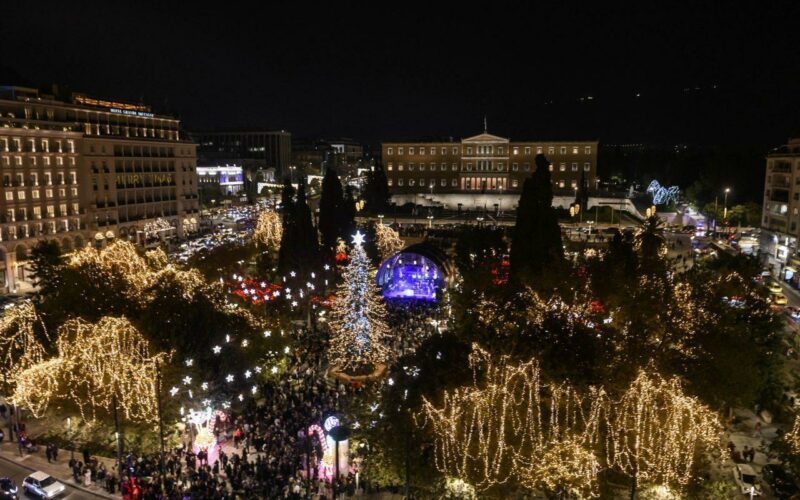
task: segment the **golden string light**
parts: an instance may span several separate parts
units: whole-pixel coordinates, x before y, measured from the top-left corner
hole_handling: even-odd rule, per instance
[[[415,417],[418,425],[428,426],[434,436],[435,466],[446,475],[463,479],[480,491],[507,484],[517,484],[524,488],[569,494],[585,498],[596,497],[598,493],[597,474],[603,468],[614,468],[643,483],[666,486],[681,491],[691,480],[697,458],[702,454],[721,453],[721,425],[716,414],[696,399],[685,394],[677,378],[667,379],[642,371],[618,400],[610,399],[602,388],[591,388],[582,394],[567,384],[545,383],[536,360],[515,364],[506,356],[493,356],[474,344],[469,360],[474,373],[472,385],[445,392],[438,406],[424,397],[422,409]]]
[[[28,300],[11,306],[4,310],[0,319],[0,359],[2,359],[3,384],[6,391],[12,390],[13,374],[43,361],[46,355],[45,349],[37,336],[36,332],[40,330],[43,340],[49,340],[45,326],[33,303]]]
[[[595,461],[586,458],[597,439],[597,434],[606,399],[603,391],[592,391],[589,397],[583,397],[567,384],[546,384],[542,379],[538,362],[534,359],[520,364],[513,364],[507,355],[496,359],[474,344],[469,360],[474,374],[473,385],[445,392],[440,407],[423,397],[423,410],[415,417],[420,424],[430,426],[435,436],[435,465],[445,475],[462,478],[481,491],[514,481],[533,488],[550,487],[552,483],[569,480],[572,487],[584,491],[594,489],[594,480],[587,470],[596,471]],[[553,457],[554,452],[564,459],[547,465],[548,478],[535,477],[536,471],[543,472],[542,463],[546,456]],[[576,476],[582,476],[582,482],[572,480]],[[574,448],[583,447],[583,452]]]
[[[81,415],[85,420],[96,420],[99,413],[109,413],[113,411],[114,400],[126,419],[135,421],[154,422],[156,413],[156,364],[167,360],[170,355],[163,353],[151,355],[146,340],[126,318],[105,317],[95,324],[78,319],[69,320],[60,328],[57,342],[58,356],[21,372],[16,376],[17,388],[13,397],[14,402],[29,409],[38,418],[52,401],[67,402],[78,407]]]
[[[722,456],[721,437],[723,429],[717,414],[696,399],[685,394],[677,377],[666,380],[659,375],[641,371],[616,404],[607,425],[609,429],[608,464],[641,481],[651,484],[673,487],[679,490],[687,485],[692,477],[693,467],[698,456],[703,453],[716,453]]]
[[[404,248],[405,244],[400,237],[399,233],[390,227],[379,222],[375,226],[375,241],[381,260],[387,259]]]
[[[260,212],[254,232],[253,237],[256,242],[270,251],[275,251],[279,248],[282,235],[282,223],[280,215],[274,210],[267,209]]]

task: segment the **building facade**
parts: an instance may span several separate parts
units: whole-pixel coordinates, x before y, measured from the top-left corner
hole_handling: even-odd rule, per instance
[[[197,166],[198,181],[200,189],[209,195],[220,196],[218,195],[229,196],[239,194],[243,189],[243,170],[241,166],[235,165],[220,165],[216,166]]]
[[[34,245],[42,239],[55,240],[66,250],[123,236],[144,245],[171,236],[179,237],[197,229],[198,206],[195,145],[184,138],[177,119],[155,114],[145,105],[98,99],[81,94],[57,97],[24,87],[0,87],[0,171],[3,176],[3,192],[0,202],[0,246],[5,264],[0,281],[7,290],[15,291],[17,281],[26,279],[23,262]]]
[[[198,145],[198,154],[201,165],[237,164],[242,166],[246,172],[252,173],[274,169],[279,176],[289,175],[289,167],[291,163],[292,153],[291,134],[284,130],[221,130],[211,131],[192,132],[191,136]]]
[[[508,139],[485,133],[457,141],[437,142],[382,142],[382,160],[391,192],[398,195],[471,194],[478,193],[517,194],[521,191],[524,181],[535,169],[535,159],[538,154],[544,155],[549,162],[555,192],[574,192],[583,177],[592,190],[597,186],[597,141],[512,142]]]
[[[766,163],[762,226],[764,230],[761,246],[762,250],[781,267],[780,273],[786,278],[786,268],[792,275],[789,280],[800,271],[800,261],[797,257],[797,242],[800,235],[800,138],[789,139],[788,144],[775,149],[766,156]]]

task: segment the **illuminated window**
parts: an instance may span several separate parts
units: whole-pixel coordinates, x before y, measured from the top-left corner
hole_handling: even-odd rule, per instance
[[[572,180],[571,182],[571,186],[572,188],[576,188],[577,186],[577,182],[576,180]]]
[[[447,185],[447,180],[442,178],[441,180],[440,178],[440,186],[442,187],[446,187]]]
[[[560,146],[560,154],[566,154],[567,150],[566,146],[562,146],[561,148]]]
[[[518,147],[514,147],[513,149],[513,153],[514,155],[518,155],[519,153],[519,149]]]
[[[540,146],[539,145],[536,149],[536,153],[538,154],[542,154],[543,152],[543,148]]]
[[[425,164],[423,163],[422,162],[419,166],[419,171],[425,171]]]
[[[404,166],[401,164],[399,165],[398,166],[398,171],[402,171],[404,170]]]
[[[571,165],[571,169],[573,172],[577,172],[578,170],[578,163],[574,162]]]
[[[457,164],[453,163],[451,167],[452,172],[453,171],[457,171],[458,169],[458,168]]]
[[[398,181],[398,186],[402,187],[403,185],[404,187],[404,180],[403,178],[399,178]]]
[[[408,185],[411,187],[413,187],[415,184],[415,180],[413,179],[409,179],[409,181]]]
[[[578,146],[573,146],[572,150],[572,154],[578,154],[579,150]]]
[[[431,155],[435,155],[436,153],[436,148],[432,146],[430,148],[430,153]]]
[[[524,153],[525,155],[529,155],[531,152],[531,148],[529,147],[525,147],[524,149]]]
[[[588,172],[589,170],[590,172],[591,164],[592,163],[587,163],[589,162],[585,163],[584,164],[584,171]]]
[[[391,171],[393,170],[393,166],[390,162],[387,167],[387,171]]]
[[[387,147],[387,155],[393,155],[393,148],[389,147],[388,149]]]
[[[553,163],[549,164],[549,171],[552,172],[553,172],[554,168],[553,164],[551,164]]]
[[[402,147],[398,147],[398,153],[399,155],[403,155],[403,152],[404,148]]]
[[[564,188],[565,186],[565,182],[564,180],[560,180],[558,184],[560,188]]]
[[[6,191],[5,196],[7,201],[13,201],[13,191]]]
[[[451,187],[457,187],[458,183],[457,184],[457,179],[452,179],[451,182]]]
[[[453,147],[452,149],[452,153],[453,155],[457,155],[458,153],[458,149],[457,147]]]
[[[409,147],[409,155],[414,155],[415,153],[415,148],[413,147]]]
[[[584,149],[585,154],[591,154],[591,148],[590,146],[586,146]]]
[[[512,171],[516,172],[517,170],[518,172],[518,163],[513,163],[512,166]]]
[[[387,180],[387,185],[391,187],[393,184],[393,180],[394,179],[390,178],[388,179]]]
[[[441,149],[441,155],[446,155],[446,149],[447,148],[443,147]]]
[[[512,187],[518,187],[518,181],[517,179],[513,179],[512,182]]]
[[[410,171],[414,171],[415,164],[411,163],[410,163],[408,167],[409,172]]]
[[[564,163],[560,163],[559,167],[559,171],[561,172],[565,172],[566,170],[566,164]]]
[[[554,154],[555,152],[555,148],[551,146],[552,147],[548,147],[548,154]]]

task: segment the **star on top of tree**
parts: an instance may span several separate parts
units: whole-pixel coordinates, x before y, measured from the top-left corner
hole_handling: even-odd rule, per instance
[[[357,246],[361,246],[365,240],[365,235],[361,233],[360,234],[360,230],[357,230],[355,234],[353,235],[352,240],[353,244]]]

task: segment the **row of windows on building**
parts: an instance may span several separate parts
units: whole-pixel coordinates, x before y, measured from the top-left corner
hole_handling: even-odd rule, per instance
[[[18,167],[26,167],[51,166],[53,162],[51,156],[45,156],[41,157],[41,166],[39,161],[39,157],[33,156],[27,158],[29,162],[25,162],[23,156],[13,156],[13,166]],[[2,156],[0,159],[0,164],[4,167],[12,167],[12,156]],[[65,163],[65,158],[58,155],[55,159],[55,166],[63,166]],[[75,157],[68,157],[66,163],[72,166],[76,165]]]
[[[79,215],[80,211],[78,203],[67,204],[63,203],[57,206],[51,205],[46,205],[46,218],[62,217],[75,215]],[[25,207],[14,209],[7,209],[4,222],[24,221],[28,220],[28,211]],[[42,207],[36,206],[31,210],[32,219],[37,220],[42,219]]]
[[[27,201],[28,196],[25,190],[5,190],[5,199],[7,202],[20,201]],[[70,196],[77,197],[78,195],[78,189],[74,187],[68,190],[65,188],[60,188],[57,190],[58,196],[62,198],[66,197],[69,191]],[[36,200],[40,199],[41,191],[37,189],[30,190],[30,200]],[[44,192],[45,199],[52,199],[55,191],[48,187]]]
[[[54,234],[59,232],[76,231],[81,228],[80,218],[71,220],[51,221],[43,223],[17,225],[13,225],[0,229],[0,241],[6,241],[29,238],[41,234]]]
[[[389,187],[397,186],[398,187],[414,187],[416,186],[433,188],[437,186],[437,179],[428,179],[422,178],[416,179],[412,178],[408,179],[402,178],[398,178],[396,181],[392,178],[388,178],[387,183]],[[567,188],[567,184],[565,180],[553,181],[554,187],[563,188]],[[459,179],[455,178],[450,178],[450,187],[454,188],[459,187]],[[448,187],[448,179],[442,178],[438,180],[439,187]],[[519,187],[519,183],[518,179],[511,179],[511,186],[515,188]],[[578,180],[571,180],[568,186],[572,188],[577,188]],[[497,189],[503,189],[507,186],[503,180],[501,188],[499,183]],[[470,183],[475,184],[479,184],[481,180],[471,180]],[[483,189],[491,189],[484,186]],[[467,178],[470,179],[481,179],[479,178]],[[504,178],[496,178],[499,179],[506,179]]]
[[[505,167],[504,163],[500,162],[496,164],[488,161],[479,161],[475,163],[476,171],[503,171]],[[435,163],[428,164],[430,171],[447,171],[449,166],[445,163],[439,164]],[[407,166],[409,171],[414,171],[417,167],[419,171],[426,171],[426,164],[422,163],[418,164],[410,163]],[[579,162],[571,162],[570,171],[575,172],[579,171]],[[563,162],[558,165],[558,172],[567,172],[567,163]],[[591,163],[586,161],[583,165],[583,170],[587,172],[591,171]],[[531,168],[530,163],[522,163],[522,171],[529,172]],[[516,172],[520,170],[518,163],[511,163],[511,171]],[[472,171],[473,163],[466,163],[464,167],[464,171]],[[454,163],[450,165],[450,170],[454,172],[458,171],[458,164]],[[394,167],[393,163],[387,163],[387,171],[393,171]],[[405,166],[402,163],[397,166],[397,171],[404,171]],[[549,168],[550,172],[554,172],[555,168],[553,164],[549,164]]]
[[[451,154],[456,155],[460,154],[460,146],[445,147],[429,146],[431,147],[422,146],[414,147],[408,145],[407,150],[409,155],[436,155],[438,149],[441,155],[446,155],[449,147]],[[532,147],[528,146],[521,147],[513,146],[510,149],[513,155],[523,154],[528,155],[532,154],[534,150],[536,154],[544,154],[545,149],[550,156],[556,153],[556,146],[551,146],[547,147],[543,146]],[[489,145],[485,146],[475,146],[475,152],[479,155],[506,154],[510,148],[506,146],[496,146]],[[558,150],[560,154],[568,154],[569,149],[574,154],[579,154],[580,150],[580,146],[559,146]],[[396,146],[397,155],[403,155],[405,151],[405,146]],[[467,146],[463,148],[465,154],[470,156],[473,152],[473,147]],[[592,146],[584,146],[584,154],[592,154]],[[387,155],[394,155],[395,147],[387,147]]]
[[[25,186],[26,182],[25,175],[21,173],[14,174],[14,175],[7,173],[3,175],[3,187],[16,186]],[[68,173],[62,172],[56,172],[55,181],[55,185],[77,184],[77,173],[73,171]],[[27,183],[32,186],[39,186],[39,177],[37,173],[33,172],[28,174]],[[51,172],[44,172],[42,177],[44,185],[49,186],[54,184],[53,176]]]
[[[75,144],[74,140],[66,140],[54,139],[52,140],[47,138],[37,139],[31,138],[27,139],[19,138],[8,138],[4,137],[0,139],[0,151],[9,152],[16,152],[75,153]]]

